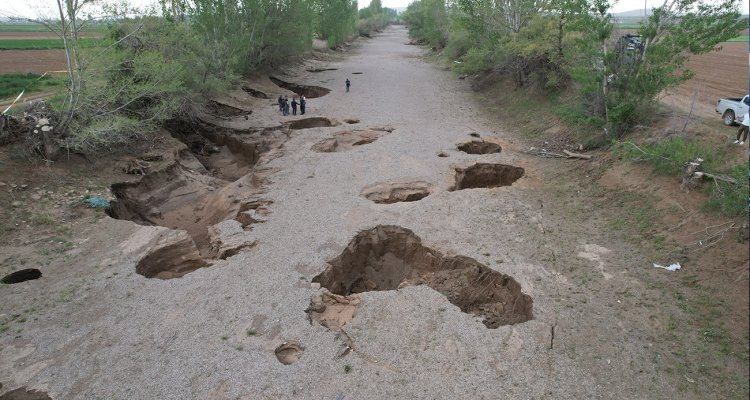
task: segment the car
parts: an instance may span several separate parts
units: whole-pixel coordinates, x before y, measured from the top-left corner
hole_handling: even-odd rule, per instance
[[[716,112],[722,116],[724,124],[728,126],[734,125],[735,123],[739,122],[738,118],[742,118],[748,111],[750,107],[750,96],[746,95],[742,98],[723,98],[718,100],[716,108]]]

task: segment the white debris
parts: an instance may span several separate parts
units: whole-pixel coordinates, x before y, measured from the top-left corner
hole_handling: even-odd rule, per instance
[[[668,266],[665,266],[654,263],[652,267],[664,269],[670,271],[675,271],[681,269],[681,265],[679,263],[675,263]]]

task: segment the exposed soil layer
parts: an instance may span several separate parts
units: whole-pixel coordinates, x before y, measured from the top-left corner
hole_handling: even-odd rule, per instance
[[[345,296],[370,291],[393,290],[414,285],[426,285],[447,297],[449,301],[464,312],[482,317],[485,325],[489,328],[524,322],[532,319],[533,299],[522,292],[520,284],[511,277],[491,269],[471,258],[462,256],[449,257],[423,245],[420,238],[411,231],[398,226],[381,225],[359,233],[354,237],[342,254],[329,262],[330,266],[313,280],[334,294]]]
[[[248,116],[253,113],[251,111],[245,110],[225,104],[221,103],[212,100],[206,103],[206,107],[210,113],[218,117],[226,118],[228,117],[230,118],[242,116]]]
[[[360,122],[360,120],[358,119],[345,119],[344,122],[348,124],[356,124]]]
[[[443,152],[439,152],[437,155],[437,156],[442,158],[449,157],[449,155],[447,153]]]
[[[363,74],[363,72],[352,72],[352,74],[357,75]]]
[[[361,195],[369,200],[379,204],[390,204],[398,202],[411,202],[420,200],[430,195],[432,185],[426,182],[420,181],[415,182],[397,183],[381,183],[368,186],[362,190]]]
[[[371,143],[377,140],[389,131],[371,129],[369,130],[358,130],[342,132],[335,134],[333,137],[322,140],[313,145],[311,149],[317,152],[337,152],[349,150],[355,147]]]
[[[265,175],[253,168],[263,154],[282,145],[288,136],[280,130],[236,131],[203,124],[191,125],[183,123],[174,123],[168,126],[173,136],[183,142],[190,150],[183,147],[175,149],[174,157],[136,181],[112,184],[111,190],[117,200],[112,201],[107,213],[114,218],[129,220],[142,225],[162,226],[177,230],[173,234],[163,235],[136,267],[138,273],[148,277],[173,278],[207,265],[205,259],[226,258],[251,245],[243,240],[242,229],[260,221],[262,216],[267,216],[269,212],[266,206],[271,203],[252,197],[254,188],[262,184]],[[238,228],[210,229],[213,225],[236,218]]]
[[[257,90],[248,86],[244,85],[240,88],[253,97],[258,98],[264,99],[268,99],[269,98],[267,94],[259,90]]]
[[[3,277],[0,282],[4,284],[12,284],[19,283],[30,280],[34,280],[43,276],[40,270],[32,268],[16,271]]]
[[[311,117],[288,122],[284,124],[285,127],[293,130],[314,128],[323,127],[329,127],[338,126],[339,123],[328,118],[320,117]]]
[[[502,149],[500,145],[495,143],[483,141],[470,141],[464,143],[457,146],[458,150],[462,151],[469,154],[485,154],[500,153]]]
[[[304,85],[286,82],[274,77],[270,77],[270,80],[278,86],[291,91],[301,96],[304,96],[308,98],[316,98],[324,96],[330,93],[330,89],[322,87],[316,86]]]
[[[510,186],[517,180],[523,176],[525,172],[523,168],[510,165],[487,163],[478,163],[466,168],[456,168],[455,183],[451,190],[458,190],[476,188],[489,188],[505,186]]]
[[[52,400],[50,396],[46,393],[42,391],[25,389],[27,388],[23,387],[10,391],[0,395],[0,400]]]
[[[477,132],[471,132],[473,133],[469,133],[469,136],[476,138],[480,138],[480,134],[476,133]]]
[[[306,311],[309,320],[311,324],[315,321],[332,330],[339,330],[356,316],[361,300],[360,295],[350,295],[346,296],[333,294],[324,289],[312,298],[310,306]]]
[[[293,364],[299,360],[304,352],[304,348],[299,344],[295,342],[286,342],[279,346],[275,350],[275,354],[277,358],[282,364],[287,365]]]

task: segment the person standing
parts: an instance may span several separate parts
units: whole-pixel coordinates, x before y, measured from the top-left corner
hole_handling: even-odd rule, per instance
[[[280,95],[277,100],[279,108],[279,111],[283,113],[283,97]]]
[[[294,96],[291,103],[292,111],[292,115],[297,115],[297,107],[298,103],[296,99],[296,96]]]
[[[283,114],[284,116],[288,116],[289,114],[289,101],[288,96],[286,96],[284,97],[283,106]]]
[[[302,96],[301,96],[299,104],[300,106],[301,115],[305,115],[306,99],[304,95]]]
[[[748,133],[750,129],[750,117],[749,112],[745,113],[739,129],[737,133],[736,139],[733,143],[743,145],[745,141],[746,141],[748,137]]]
[[[349,92],[350,87],[351,83],[349,79],[347,78],[345,83],[346,85],[346,92]]]

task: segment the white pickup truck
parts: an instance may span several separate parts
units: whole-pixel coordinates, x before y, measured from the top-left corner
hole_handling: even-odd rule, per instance
[[[723,98],[718,101],[716,108],[716,112],[722,115],[723,121],[725,125],[730,126],[738,122],[740,122],[745,113],[747,113],[750,105],[750,96],[747,95],[742,98]]]

